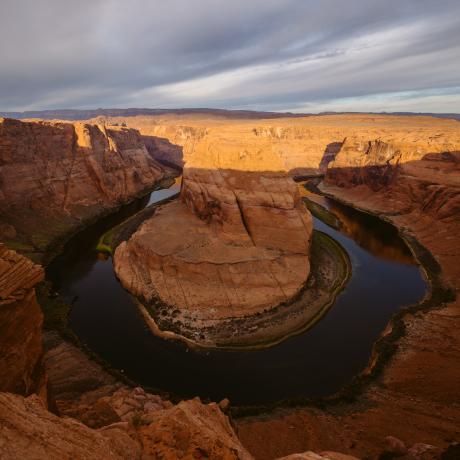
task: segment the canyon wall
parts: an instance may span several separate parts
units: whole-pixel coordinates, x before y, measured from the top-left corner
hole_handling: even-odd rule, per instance
[[[46,399],[46,379],[42,360],[43,356],[42,333],[43,314],[36,300],[34,286],[43,279],[44,275],[42,268],[34,264],[28,259],[8,249],[0,242],[0,391],[12,392],[24,395],[28,395],[34,392],[40,394]]]
[[[201,114],[189,115],[136,116],[130,117],[99,117],[92,121],[119,126],[123,124],[136,129],[159,146],[165,142],[178,148],[170,149],[169,159],[173,162],[187,162],[196,150],[205,136],[210,147],[215,143],[231,140],[249,148],[279,158],[283,170],[297,176],[324,173],[329,162],[332,161],[347,137],[358,137],[368,141],[380,140],[402,146],[405,160],[420,158],[422,152],[428,153],[446,151],[451,151],[458,133],[458,121],[446,119],[437,119],[430,117],[356,114],[352,115],[331,115],[290,118],[233,120]],[[152,154],[167,160],[168,152],[158,148],[156,154],[152,146]]]
[[[164,286],[165,294],[180,298],[184,280],[204,279],[189,292],[210,292],[209,305],[214,297],[228,307],[235,281],[242,283],[236,299],[254,303],[251,283],[267,280],[280,297],[295,277],[276,278],[290,269],[287,259],[302,260],[302,266],[291,265],[294,272],[308,275],[308,215],[298,208],[298,198],[285,174],[316,173],[327,170],[323,191],[390,220],[407,234],[418,238],[438,259],[445,279],[458,294],[460,287],[459,236],[459,167],[460,133],[457,122],[418,118],[371,116],[335,116],[303,119],[236,122],[156,119],[155,131],[140,134],[154,137],[149,149],[151,154],[165,144],[172,150],[161,159],[174,163],[187,162],[181,201],[160,208],[155,218],[143,224],[128,245],[133,245],[121,258],[134,266],[151,256],[155,263],[147,269],[148,279],[139,272],[126,272],[124,281],[129,288],[150,296],[149,283],[166,275],[174,282]],[[458,407],[460,304],[457,300],[437,309],[408,315],[404,322],[406,332],[394,357],[378,380],[367,389],[365,397],[331,410],[310,409],[282,410],[265,417],[238,420],[238,434],[256,459],[272,459],[297,451],[335,449],[362,457],[377,457],[385,448],[385,436],[394,433],[409,443],[430,443],[443,447],[460,436]],[[150,186],[164,171],[151,158],[138,134],[121,126],[106,128],[85,123],[24,123],[4,119],[0,125],[0,238],[32,255],[44,250],[52,239],[100,212],[116,206]],[[0,393],[0,452],[4,458],[32,457],[141,458],[143,453],[171,458],[206,455],[210,458],[253,458],[239,443],[226,417],[213,405],[204,405],[195,400],[172,407],[141,391],[104,380],[90,392],[60,400],[59,410],[78,419],[61,418],[47,412],[39,398]],[[22,257],[0,246],[0,390],[28,394],[43,388],[41,340],[39,334],[42,320],[32,286],[42,278],[41,270]],[[67,387],[62,381],[80,374],[87,382],[88,367],[76,374],[62,359],[62,348],[49,355],[50,375],[66,392],[79,386],[72,380]],[[238,273],[229,257],[229,247],[249,267]],[[272,262],[282,261],[283,271],[273,272]],[[135,170],[139,167],[150,173],[137,179]],[[188,293],[187,298],[199,305],[203,300]],[[306,224],[306,230],[299,239],[300,228]],[[221,151],[232,152],[228,158]],[[136,166],[131,169],[131,155]]]
[[[438,120],[433,118],[358,114],[310,117],[304,119],[228,121],[201,117],[144,117],[141,124],[137,117],[124,119],[129,126],[150,126],[151,133],[180,144],[186,162],[196,149],[197,137],[178,134],[206,129],[207,136],[218,142],[219,137],[236,139],[249,148],[276,154],[282,163],[282,170],[295,175],[326,173],[321,187],[324,192],[391,221],[405,234],[418,240],[435,256],[435,263],[429,266],[436,272],[438,262],[444,280],[458,294],[460,287],[460,273],[458,237],[460,230],[459,184],[460,124],[453,120]],[[444,448],[459,435],[458,384],[460,377],[457,363],[460,358],[459,321],[460,302],[456,300],[431,311],[406,316],[404,320],[405,335],[399,340],[397,353],[385,369],[382,377],[371,385],[356,403],[345,405],[341,414],[304,409],[275,413],[265,420],[238,420],[239,433],[244,444],[258,459],[271,459],[300,450],[332,448],[360,456],[378,456],[385,448],[386,435],[396,435],[406,442],[430,443]],[[371,408],[363,406],[363,400],[369,401]]]
[[[70,233],[83,223],[103,214],[152,189],[156,183],[166,175],[165,170],[150,156],[138,131],[121,127],[108,129],[104,126],[85,123],[25,122],[9,119],[0,119],[0,240],[28,255],[37,258],[58,238]]]
[[[334,160],[330,163],[322,188],[326,192],[335,195],[360,207],[371,210],[388,218],[401,228],[414,235],[435,254],[438,260],[445,269],[445,277],[455,286],[460,278],[460,270],[456,261],[456,252],[452,250],[452,240],[459,230],[460,218],[460,129],[448,136],[434,134],[428,139],[393,140],[369,139],[358,137],[348,137]]]

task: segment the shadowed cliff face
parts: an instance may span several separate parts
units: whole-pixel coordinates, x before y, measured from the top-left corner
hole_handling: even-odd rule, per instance
[[[330,165],[325,178],[325,185],[330,186],[335,186],[360,193],[363,199],[367,198],[381,201],[375,206],[383,212],[396,215],[417,212],[433,219],[440,219],[448,222],[460,214],[460,151],[456,151],[436,153],[425,153],[420,159],[403,161],[403,156],[396,146],[378,141],[369,141],[364,143],[358,139],[347,139],[335,160]]]
[[[30,253],[43,252],[52,241],[70,232],[84,222],[112,209],[149,190],[165,175],[165,171],[150,155],[137,131],[125,128],[107,129],[102,125],[36,122],[24,122],[8,119],[1,119],[0,127],[0,238],[9,242],[22,251]]]
[[[347,140],[348,148],[342,149],[328,170],[321,190],[351,202],[358,206],[384,215],[398,226],[410,230],[428,247],[433,247],[439,258],[449,269],[446,274],[453,284],[457,285],[460,278],[460,269],[456,260],[456,253],[451,247],[460,229],[460,143],[451,143],[452,151],[425,153],[419,154],[420,159],[404,161],[404,155],[398,154],[395,145],[387,145],[384,150],[390,155],[372,159],[368,149],[363,149],[361,141]],[[373,146],[371,142],[365,145]],[[372,161],[369,165],[369,156]]]
[[[40,393],[45,399],[46,395],[44,369],[42,361],[42,330],[43,316],[35,296],[34,286],[43,279],[44,274],[41,267],[33,264],[30,260],[8,249],[0,242],[0,391],[4,391],[27,395],[33,392]]]

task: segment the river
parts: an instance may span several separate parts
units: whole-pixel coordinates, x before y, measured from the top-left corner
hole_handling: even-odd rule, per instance
[[[325,396],[335,392],[348,382],[366,366],[374,343],[384,329],[393,314],[402,307],[420,301],[426,293],[427,282],[404,242],[394,227],[376,218],[329,200],[326,205],[340,217],[342,227],[339,231],[314,218],[315,229],[325,232],[341,244],[349,254],[352,265],[351,278],[326,315],[311,329],[268,349],[242,352],[194,351],[179,343],[164,340],[154,336],[146,326],[131,297],[122,287],[115,276],[111,258],[95,250],[99,237],[110,228],[144,207],[177,193],[180,187],[177,182],[171,189],[157,191],[123,208],[115,214],[101,220],[79,234],[68,243],[63,252],[48,268],[47,275],[63,298],[72,305],[69,322],[78,337],[103,359],[141,385],[166,391],[182,397],[198,396],[218,401],[226,396],[235,405],[263,404],[289,398]]]

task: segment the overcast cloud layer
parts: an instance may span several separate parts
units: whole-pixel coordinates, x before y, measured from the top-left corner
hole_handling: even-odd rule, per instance
[[[134,107],[210,107],[313,112],[330,110],[460,112],[460,0],[122,0],[0,0],[0,110],[32,110],[58,108]]]

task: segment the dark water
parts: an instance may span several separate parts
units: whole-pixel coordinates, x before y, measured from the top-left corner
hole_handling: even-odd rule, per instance
[[[370,356],[372,345],[384,329],[392,314],[403,306],[419,301],[424,296],[427,285],[418,267],[413,261],[409,251],[392,226],[347,207],[339,206],[344,225],[341,233],[315,219],[315,228],[324,231],[341,243],[349,253],[352,262],[353,274],[348,284],[329,311],[313,328],[270,349],[246,352],[198,352],[187,349],[184,345],[163,340],[153,336],[144,324],[130,297],[114,276],[111,259],[96,253],[94,249],[101,233],[152,201],[161,199],[177,190],[154,192],[151,197],[132,204],[117,214],[96,224],[71,241],[62,255],[49,268],[48,275],[64,298],[73,304],[70,319],[71,326],[81,339],[115,368],[123,369],[128,376],[139,383],[186,397],[199,396],[216,400],[228,397],[234,405],[263,403],[299,396],[318,396],[330,394],[337,390],[365,367]]]

